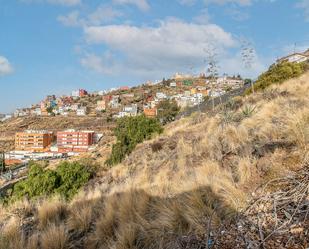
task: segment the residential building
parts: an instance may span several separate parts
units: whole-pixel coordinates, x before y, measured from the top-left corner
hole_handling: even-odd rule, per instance
[[[162,92],[157,92],[156,94],[156,98],[160,100],[165,99],[167,98],[166,94]]]
[[[88,95],[88,92],[87,91],[83,89],[79,89],[79,97],[83,97]]]
[[[119,88],[120,90],[125,91],[123,90],[127,90],[131,89],[127,86],[123,86]]]
[[[102,111],[106,110],[106,102],[103,98],[103,100],[97,101],[96,111],[97,110],[98,111]]]
[[[42,114],[41,108],[38,107],[38,108],[33,109],[31,114],[37,116],[41,116]]]
[[[175,82],[171,82],[170,85],[170,87],[176,87],[177,85],[177,83]]]
[[[80,90],[76,90],[72,91],[71,96],[76,98],[77,97],[83,97],[88,95],[88,92],[84,89],[78,89]]]
[[[11,114],[1,114],[1,116],[0,121],[3,122],[13,117],[12,116]]]
[[[110,107],[115,109],[120,107],[120,101],[119,103],[120,97],[119,95],[113,95],[112,97],[111,95],[111,100],[109,101],[109,105]]]
[[[136,116],[138,111],[138,109],[137,104],[133,104],[130,106],[125,106],[123,110],[123,112],[127,113],[128,116]]]
[[[48,151],[54,139],[54,135],[53,132],[51,132],[43,130],[37,130],[39,131],[33,130],[28,130],[23,132],[19,132],[15,134],[15,150],[39,152]]]
[[[294,53],[284,57],[277,60],[277,63],[285,62],[298,63],[304,62],[309,60],[309,48],[308,50],[302,53]]]
[[[188,75],[187,73],[187,75],[179,73],[176,73],[172,78],[176,80],[187,79],[188,78],[192,78],[192,75]]]
[[[85,116],[87,113],[87,107],[79,107],[76,111],[76,115],[79,116]]]
[[[76,111],[79,109],[80,105],[81,104],[77,103],[75,104],[74,104],[70,106],[69,105],[69,110]]]
[[[95,143],[95,132],[93,131],[83,131],[69,130],[65,130],[67,131],[63,131],[57,132],[57,140],[58,152],[83,152],[88,151],[89,147]]]
[[[79,90],[74,90],[73,92],[72,90],[71,96],[74,97],[79,97]]]
[[[116,118],[121,118],[130,116],[131,115],[127,112],[121,111],[117,114],[113,116]]]
[[[22,109],[16,109],[14,113],[14,117],[22,117],[30,115],[30,109],[24,108]]]
[[[155,118],[157,115],[157,108],[144,108],[144,115],[147,117],[151,118]]]

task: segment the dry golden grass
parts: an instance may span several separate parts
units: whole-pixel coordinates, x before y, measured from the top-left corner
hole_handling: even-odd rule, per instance
[[[31,249],[40,244],[42,248],[65,248],[77,245],[81,248],[148,249],[175,248],[175,242],[180,236],[193,234],[202,235],[207,233],[208,228],[215,229],[224,220],[229,220],[242,209],[246,208],[248,197],[255,188],[264,181],[286,174],[300,167],[305,160],[309,160],[309,73],[299,79],[289,81],[279,86],[273,86],[269,90],[237,100],[239,107],[227,111],[232,115],[227,117],[223,111],[213,116],[195,114],[191,117],[179,120],[167,126],[163,135],[139,145],[131,155],[121,164],[111,169],[102,176],[101,183],[95,189],[79,193],[71,203],[65,203],[59,199],[42,201],[38,206],[35,222],[27,224],[33,229],[26,242],[18,222],[13,223],[12,229],[1,229],[6,239],[5,243]],[[30,204],[24,203],[19,205],[25,214],[36,213]],[[241,105],[256,107],[250,115],[244,115]],[[153,143],[160,144],[159,149],[153,151]],[[13,214],[19,207],[15,207],[8,213]],[[7,219],[0,219],[0,226]],[[75,241],[82,235],[81,241]]]
[[[80,202],[75,202],[70,208],[70,213],[67,222],[68,228],[71,230],[75,230],[81,232],[85,232],[89,230],[91,224],[92,218],[92,212],[93,212],[92,208],[92,203],[88,201],[84,201]]]
[[[60,222],[65,218],[67,211],[67,207],[63,200],[60,199],[62,198],[55,197],[57,198],[43,200],[39,205],[37,211],[37,218],[39,227],[42,229],[51,224],[56,224]]]
[[[3,249],[21,249],[23,248],[24,240],[24,236],[20,226],[21,225],[19,219],[15,217],[11,218],[11,220],[10,218],[1,230],[0,237],[0,248]]]
[[[29,237],[25,248],[28,249],[37,249],[39,246],[40,238],[38,233],[34,233],[34,234],[30,236],[32,237]]]
[[[42,232],[40,241],[41,243],[41,248],[44,249],[64,249],[69,248],[68,241],[68,237],[67,232],[64,225],[62,224],[57,225],[53,224],[51,224]]]

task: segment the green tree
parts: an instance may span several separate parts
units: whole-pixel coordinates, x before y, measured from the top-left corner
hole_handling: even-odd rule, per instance
[[[273,84],[280,84],[284,82],[286,80],[293,78],[298,77],[307,70],[308,70],[308,63],[304,62],[305,63],[299,63],[281,62],[283,63],[275,64],[271,65],[268,70],[259,76],[257,80],[254,84],[254,90],[262,90]],[[246,94],[251,93],[253,89],[247,89]]]
[[[133,151],[137,144],[142,142],[151,138],[154,133],[160,133],[164,130],[158,120],[150,118],[145,117],[144,115],[133,117],[125,117],[117,120],[117,126],[114,131],[115,135],[117,139],[116,145],[115,143],[112,148],[112,152],[109,158],[106,162],[107,165],[111,166],[121,162],[125,157],[125,156],[129,154]]]
[[[82,165],[76,162],[70,163],[65,161],[58,166],[56,171],[58,175],[60,178],[59,187],[54,191],[56,192],[67,198],[69,198],[73,196],[77,193],[79,188],[83,186],[89,179],[91,176],[92,172],[88,169]]]
[[[158,111],[158,116],[157,116],[161,123],[164,124],[174,121],[180,110],[180,109],[175,100],[164,100],[160,102],[159,103],[157,107]]]
[[[56,170],[44,169],[41,165],[34,163],[30,163],[29,170],[27,175],[27,179],[19,182],[13,187],[11,195],[9,199],[13,201],[20,199],[26,196],[30,199],[42,196],[49,196],[55,194],[59,194],[65,198],[68,199],[72,198],[82,186],[86,184],[92,175],[93,172],[88,168],[76,162],[68,163],[70,162],[64,162],[59,164]]]

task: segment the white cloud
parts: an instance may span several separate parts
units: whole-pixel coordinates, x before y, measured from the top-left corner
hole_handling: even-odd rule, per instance
[[[196,2],[196,0],[178,0],[179,3],[183,5],[186,5],[191,6],[195,4]]]
[[[218,51],[219,60],[224,67],[221,72],[229,72],[242,66],[240,60],[232,59],[236,56],[228,53],[229,49],[239,47],[239,42],[230,34],[217,25],[213,24],[205,24],[189,23],[176,19],[169,19],[161,22],[157,27],[141,27],[129,25],[109,25],[97,27],[93,26],[84,28],[86,41],[90,44],[101,44],[108,47],[110,51],[108,55],[101,56],[94,53],[87,53],[81,60],[83,66],[94,70],[101,73],[105,73],[118,74],[119,72],[150,77],[167,76],[171,73],[178,71],[183,71],[191,67],[201,70],[205,65],[205,49],[211,45]],[[112,56],[113,53],[119,56]],[[228,66],[230,61],[232,65]]]
[[[0,56],[0,76],[5,76],[3,75],[11,74],[14,70],[12,66],[8,60],[8,59],[3,56]]]
[[[91,13],[87,16],[83,18],[80,16],[80,12],[75,10],[71,12],[66,15],[58,16],[57,20],[63,24],[63,25],[73,27],[84,26],[99,25],[113,21],[114,19],[123,15],[121,12],[109,6],[108,6],[103,5],[98,7],[95,11]]]
[[[129,4],[134,5],[140,9],[140,10],[145,11],[146,11],[150,9],[150,6],[147,0],[113,0],[113,3],[116,4],[124,5]]]
[[[203,1],[206,5],[213,4],[223,5],[231,3],[241,5],[239,6],[244,6],[251,5],[254,0],[203,0]],[[183,5],[186,5],[191,6],[195,4],[199,0],[178,0],[179,3]],[[269,1],[273,1],[275,0],[271,0]]]
[[[82,26],[83,22],[79,17],[79,13],[78,11],[74,11],[64,16],[58,16],[57,20],[63,24],[63,25],[72,27],[77,26]]]
[[[44,2],[57,5],[70,6],[76,6],[81,4],[82,2],[82,0],[21,0],[22,2],[29,3],[44,3]]]
[[[47,2],[54,4],[56,4],[68,6],[75,6],[81,4],[81,0],[47,0]]]
[[[309,0],[301,0],[297,2],[296,7],[299,8],[303,9],[305,18],[306,21],[309,22]]]
[[[226,4],[231,3],[237,4],[241,6],[247,6],[252,4],[252,0],[205,0],[203,1],[207,4],[217,4],[222,5]]]
[[[119,73],[119,67],[113,63],[114,59],[112,53],[108,51],[101,55],[99,56],[95,54],[91,53],[86,53],[80,61],[82,65],[86,68],[90,69],[103,74],[112,74]]]
[[[113,20],[118,17],[121,17],[122,15],[123,14],[119,11],[109,6],[99,6],[95,11],[88,16],[88,23],[91,25],[99,25]]]

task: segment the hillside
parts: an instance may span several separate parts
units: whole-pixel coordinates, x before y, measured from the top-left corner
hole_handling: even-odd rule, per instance
[[[106,117],[92,117],[88,116],[84,117],[80,117],[74,116],[75,117],[54,116],[56,117],[50,116],[41,117],[37,116],[31,116],[27,117],[23,117],[13,118],[6,121],[0,124],[0,151],[4,149],[6,151],[14,149],[14,136],[16,132],[23,131],[27,129],[43,130],[47,130],[56,131],[65,129],[90,130],[94,130],[98,132],[105,133],[109,134],[115,123],[107,122]]]
[[[168,125],[163,134],[138,146],[122,163],[106,171],[70,202],[66,202],[58,198],[46,199],[31,202],[24,200],[9,207],[0,209],[0,248],[56,248],[94,248],[137,249],[148,248],[152,249],[223,248],[307,248],[309,241],[306,235],[309,229],[308,214],[309,183],[308,174],[309,122],[309,72],[299,78],[290,80],[279,86],[272,86],[260,92],[242,98],[238,97],[223,106],[218,107],[215,115],[196,113],[190,117],[181,119]],[[275,184],[262,185],[273,180]]]

